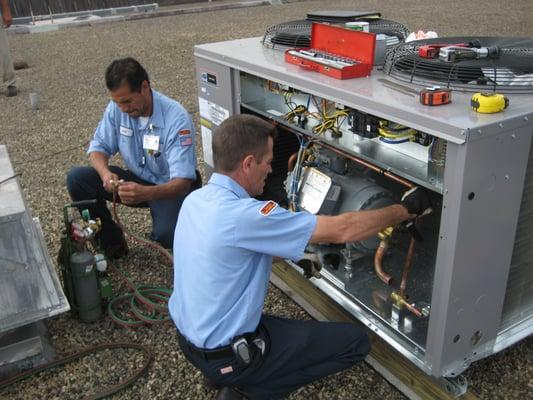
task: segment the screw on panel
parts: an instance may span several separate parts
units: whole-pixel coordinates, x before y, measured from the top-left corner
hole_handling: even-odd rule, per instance
[[[515,134],[511,134],[511,138],[514,139],[516,139],[516,135]]]
[[[505,177],[505,180],[510,180],[510,176],[509,175],[505,175],[504,179]]]

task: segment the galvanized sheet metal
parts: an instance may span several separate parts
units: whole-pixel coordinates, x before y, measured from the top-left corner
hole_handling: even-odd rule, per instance
[[[60,313],[69,310],[69,306],[60,284],[41,232],[40,227],[32,218],[29,211],[24,202],[21,189],[15,177],[0,185],[0,332],[10,330]],[[5,145],[0,147],[0,182],[13,176],[14,174]]]

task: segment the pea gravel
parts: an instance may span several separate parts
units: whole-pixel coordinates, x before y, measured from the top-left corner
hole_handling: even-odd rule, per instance
[[[103,80],[104,68],[116,57],[134,56],[147,68],[154,88],[182,102],[198,123],[198,111],[192,47],[196,44],[262,35],[266,27],[276,23],[305,17],[306,12],[326,9],[377,10],[386,18],[406,23],[412,30],[433,30],[444,36],[482,35],[533,36],[533,3],[529,0],[466,2],[448,0],[422,2],[414,0],[348,1],[344,0],[332,2],[323,0],[228,10],[104,24],[29,35],[10,36],[13,59],[28,61],[30,69],[17,71],[19,96],[7,99],[0,91],[0,143],[6,144],[29,205],[42,224],[50,253],[54,259],[58,251],[62,205],[69,200],[64,184],[65,174],[71,166],[88,163],[83,147],[90,138],[109,99]],[[83,324],[64,314],[47,322],[52,342],[59,354],[66,354],[92,345],[109,342],[130,341],[150,346],[156,358],[147,374],[131,387],[115,395],[112,399],[213,399],[216,393],[203,388],[200,374],[184,358],[178,347],[172,324],[127,330],[113,325],[108,319],[92,324]],[[141,355],[130,350],[119,350],[86,357],[71,365],[48,372],[0,391],[0,399],[76,399],[117,381],[142,364]],[[530,338],[497,355],[473,364],[465,373],[471,388],[481,399],[532,399],[533,386],[531,361],[533,342]],[[367,365],[363,363],[347,371],[309,385],[291,395],[290,399],[401,399],[405,397]],[[146,248],[133,247],[129,256],[119,264],[138,282],[170,285],[172,274],[161,258]],[[277,315],[303,319],[311,318],[273,286],[267,298],[266,310]],[[122,219],[133,232],[142,236],[150,231],[150,217],[145,210],[119,208]],[[34,91],[41,96],[41,109],[32,113],[28,94]],[[197,153],[201,163],[201,137],[197,136]]]

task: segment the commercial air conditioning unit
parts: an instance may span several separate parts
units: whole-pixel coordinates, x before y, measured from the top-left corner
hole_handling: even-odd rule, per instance
[[[333,215],[346,211],[378,208],[398,201],[403,192],[413,185],[425,187],[431,194],[435,212],[419,220],[415,233],[399,227],[366,241],[336,245],[326,243],[308,247],[322,263],[321,279],[311,278],[312,283],[430,377],[454,379],[474,361],[498,352],[533,333],[533,107],[533,42],[525,39],[479,38],[445,38],[401,44],[388,50],[383,70],[376,67],[368,77],[340,80],[284,62],[284,53],[263,45],[265,38],[249,38],[195,46],[195,55],[204,160],[208,171],[212,171],[211,135],[214,128],[232,114],[251,113],[278,125],[279,135],[274,146],[273,172],[267,180],[264,196],[286,206],[318,214]],[[498,46],[498,57],[448,60],[419,57],[419,46],[437,44],[476,43],[476,49]],[[500,112],[485,114],[474,111],[471,96],[476,92],[505,93],[509,105]],[[419,102],[419,90],[436,85],[453,90],[451,104],[427,106]]]

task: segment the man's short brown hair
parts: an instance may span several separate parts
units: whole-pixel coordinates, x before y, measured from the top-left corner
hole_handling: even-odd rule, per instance
[[[239,163],[249,155],[253,155],[259,163],[265,155],[269,137],[274,139],[276,135],[276,127],[270,123],[256,116],[245,114],[238,114],[228,118],[219,125],[213,132],[212,147],[215,171],[224,172],[231,172],[238,168]]]

